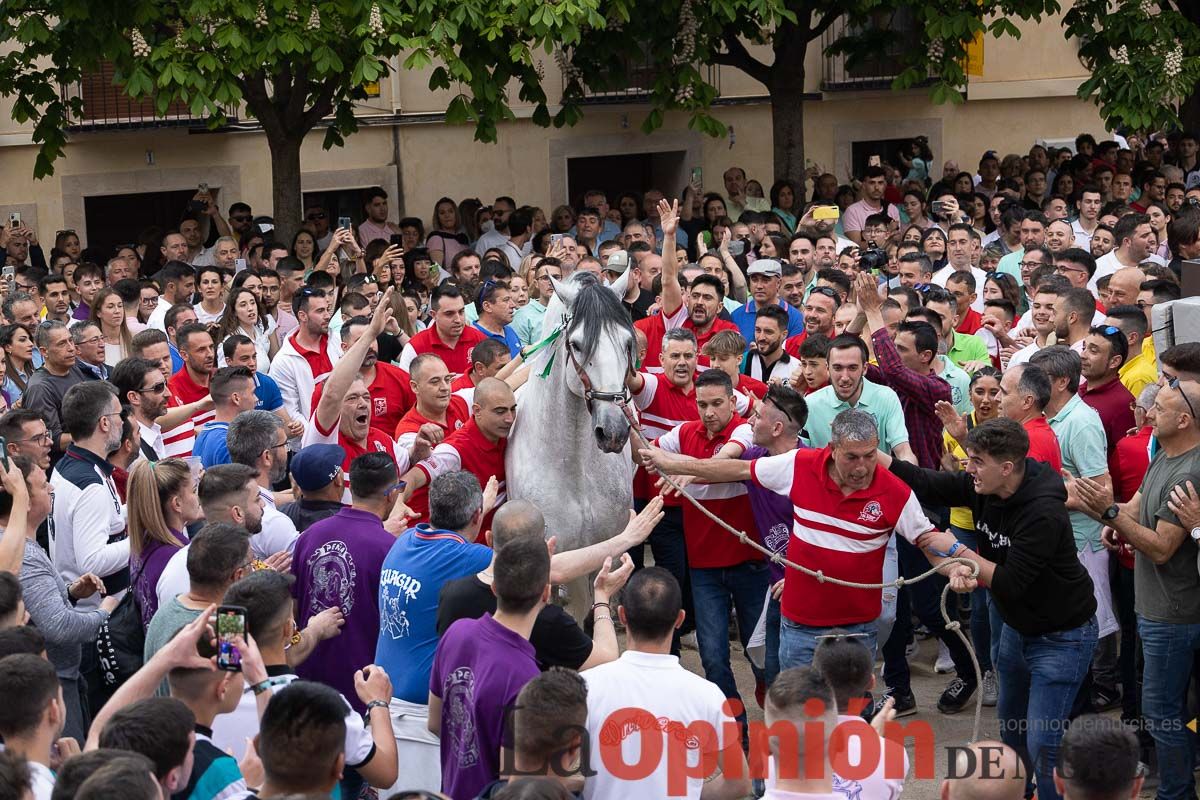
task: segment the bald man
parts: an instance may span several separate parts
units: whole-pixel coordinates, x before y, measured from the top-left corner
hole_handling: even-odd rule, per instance
[[[956,754],[955,773],[964,777],[944,779],[941,788],[940,800],[1024,800],[1028,770],[1014,749],[998,741],[986,740],[968,746]]]
[[[437,476],[452,471],[465,470],[475,475],[483,487],[494,477],[498,483],[497,507],[505,501],[505,457],[508,436],[515,419],[516,403],[512,389],[503,381],[490,377],[482,379],[475,389],[472,406],[472,418],[437,445],[426,459],[419,462],[401,477],[406,484],[402,501],[409,509],[400,511],[407,517],[425,521],[428,513],[426,486]],[[480,530],[490,529],[492,511],[488,513]]]
[[[1137,267],[1121,268],[1112,274],[1105,294],[1102,299],[1106,307],[1132,304],[1136,305],[1141,285],[1145,280],[1145,273]]]

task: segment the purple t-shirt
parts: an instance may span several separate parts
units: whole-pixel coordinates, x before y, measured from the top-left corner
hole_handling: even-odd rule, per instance
[[[441,741],[442,791],[454,798],[474,798],[499,775],[499,758],[504,736],[505,710],[511,706],[526,683],[540,674],[533,646],[521,636],[496,622],[490,613],[479,618],[458,620],[448,628],[438,644],[430,679],[430,692],[442,700]]]
[[[759,542],[773,552],[785,555],[793,526],[794,508],[790,498],[761,487],[753,481],[744,481],[756,525]],[[742,453],[741,460],[752,460],[770,455],[766,448],[753,445]],[[784,578],[786,569],[772,561],[768,561],[771,582],[775,583]]]
[[[170,530],[179,544],[171,545],[154,540],[149,541],[144,545],[138,558],[131,560],[131,575],[136,577],[134,589],[140,612],[143,628],[147,628],[158,608],[158,583],[167,564],[178,551],[189,543],[189,539],[184,532]]]
[[[301,534],[295,543],[292,571],[296,578],[292,588],[296,600],[300,628],[304,627],[311,617],[334,605],[341,609],[345,622],[338,636],[320,643],[295,671],[303,679],[327,684],[343,694],[359,713],[365,710],[355,691],[353,676],[356,671],[372,663],[379,629],[378,589],[383,562],[396,539],[384,529],[377,515],[345,506],[334,516],[315,522]]]

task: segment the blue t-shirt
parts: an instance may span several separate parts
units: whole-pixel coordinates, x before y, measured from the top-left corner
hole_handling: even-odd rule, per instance
[[[505,325],[502,334],[493,333],[476,323],[472,326],[488,337],[506,345],[510,352],[510,357],[515,358],[521,349],[521,344],[520,339],[516,333],[510,325]]]
[[[394,697],[416,704],[427,705],[430,675],[439,638],[436,625],[438,601],[442,587],[448,582],[475,574],[487,568],[492,559],[492,550],[485,546],[466,542],[458,533],[433,528],[427,524],[421,524],[403,533],[391,548],[383,564],[380,582],[380,624],[375,660],[392,677]]]
[[[178,373],[178,371],[184,366],[184,361],[175,344],[168,342],[170,353],[172,360],[172,374]]]
[[[205,470],[216,465],[233,463],[227,445],[227,434],[229,427],[229,423],[212,421],[206,424],[201,432],[196,438],[193,448],[192,455],[199,457]]]
[[[282,396],[277,383],[268,375],[256,372],[254,376],[255,380],[255,390],[258,400],[255,409],[260,410],[274,411],[283,406]]]
[[[750,299],[743,305],[731,312],[730,317],[733,323],[737,325],[741,333],[749,345],[754,342],[754,330],[757,313],[757,307],[754,300]],[[799,310],[782,299],[779,299],[779,306],[787,311],[789,320],[786,338],[798,335],[804,331],[804,316]]]

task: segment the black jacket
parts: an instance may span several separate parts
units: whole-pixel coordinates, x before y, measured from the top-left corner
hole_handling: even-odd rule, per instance
[[[1092,580],[1079,561],[1067,509],[1065,487],[1060,476],[1048,466],[1027,458],[1025,464],[1025,478],[1015,494],[1008,499],[976,494],[971,476],[964,472],[940,472],[920,468],[896,459],[890,469],[910,486],[923,504],[938,506],[966,506],[972,511],[978,536],[978,554],[997,565],[989,588],[1005,623],[1023,635],[1034,636],[1075,628],[1086,623],[1097,611]]]

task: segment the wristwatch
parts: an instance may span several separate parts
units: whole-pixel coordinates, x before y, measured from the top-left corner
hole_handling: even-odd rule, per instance
[[[378,707],[387,709],[389,705],[386,701],[375,699],[366,704],[365,714],[369,715],[374,708]]]
[[[1106,522],[1111,521],[1117,517],[1120,512],[1119,506],[1114,503],[1107,508],[1100,516],[1101,520]]]
[[[1194,541],[1200,542],[1200,525],[1191,529],[1190,534]]]

